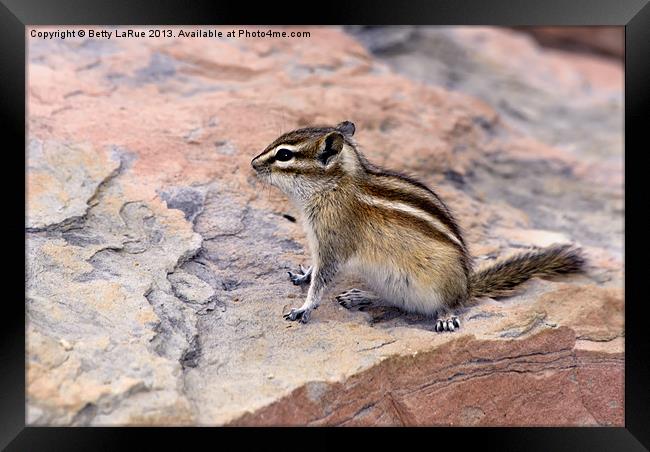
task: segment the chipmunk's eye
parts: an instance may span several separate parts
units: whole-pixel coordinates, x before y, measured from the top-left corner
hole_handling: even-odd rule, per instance
[[[282,148],[276,153],[275,158],[279,161],[289,161],[294,155],[294,153],[288,149]]]

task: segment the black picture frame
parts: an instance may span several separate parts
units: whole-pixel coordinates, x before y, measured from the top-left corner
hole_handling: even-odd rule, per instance
[[[25,27],[32,25],[64,25],[87,24],[99,25],[196,24],[370,24],[493,25],[517,26],[536,25],[616,25],[625,27],[625,204],[625,243],[632,245],[625,248],[625,428],[506,428],[420,429],[301,429],[266,429],[264,434],[270,436],[266,447],[339,448],[349,442],[338,437],[363,435],[364,439],[389,444],[391,438],[402,444],[419,440],[432,447],[456,448],[469,443],[466,436],[472,436],[485,448],[503,450],[647,450],[650,446],[650,395],[648,374],[650,353],[645,311],[647,293],[644,289],[643,264],[648,255],[642,206],[647,202],[644,184],[643,148],[633,138],[642,134],[649,118],[650,68],[650,0],[579,0],[565,1],[513,0],[501,1],[461,0],[393,2],[360,1],[305,5],[297,2],[263,3],[192,1],[163,1],[0,0],[0,75],[3,157],[13,161],[3,170],[4,208],[11,211],[5,230],[18,235],[25,209],[24,178],[26,133],[25,98]],[[5,255],[6,270],[3,280],[13,288],[4,294],[0,350],[0,447],[15,451],[70,450],[128,450],[138,438],[152,450],[171,445],[172,435],[179,433],[196,441],[214,438],[214,429],[25,427],[25,311],[18,301],[19,286],[24,274],[15,260]],[[220,444],[226,444],[223,435],[240,434],[244,445],[257,439],[236,428],[219,430]],[[20,241],[5,240],[5,246],[11,244],[21,253]],[[306,434],[313,435],[317,439],[298,439]]]

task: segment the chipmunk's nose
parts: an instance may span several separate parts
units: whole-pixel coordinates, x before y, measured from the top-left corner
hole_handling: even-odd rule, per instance
[[[258,158],[259,157],[256,157],[252,159],[251,163],[252,167],[257,171],[258,169],[259,171],[260,165]]]

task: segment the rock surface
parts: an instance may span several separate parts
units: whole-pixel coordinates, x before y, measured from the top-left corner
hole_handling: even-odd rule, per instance
[[[624,58],[625,46],[625,29],[621,26],[576,26],[574,27],[519,27],[518,30],[532,35],[542,44],[548,46],[578,52],[586,52],[595,53],[617,58],[622,60]]]
[[[26,223],[27,253],[27,423],[36,425],[623,425],[624,305],[622,283],[622,69],[616,63],[596,57],[579,57],[539,48],[530,37],[510,31],[471,27],[464,29],[367,29],[310,28],[310,38],[276,39],[28,39],[28,175]],[[585,248],[590,263],[587,273],[555,280],[534,279],[512,298],[485,301],[461,314],[462,329],[454,334],[435,334],[431,320],[390,310],[346,311],[332,297],[355,284],[353,279],[340,279],[307,325],[285,322],[281,313],[301,303],[306,291],[290,284],[286,272],[310,261],[296,209],[277,190],[259,184],[250,170],[250,160],[282,131],[309,124],[341,122],[344,118],[357,123],[357,140],[371,161],[413,174],[436,188],[455,213],[478,264],[531,245],[573,240]]]

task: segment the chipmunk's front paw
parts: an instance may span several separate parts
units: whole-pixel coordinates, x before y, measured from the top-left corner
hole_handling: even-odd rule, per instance
[[[295,321],[297,320],[303,324],[308,322],[311,314],[311,309],[293,308],[289,313],[282,315],[286,320]]]
[[[460,328],[460,323],[458,317],[454,316],[448,319],[437,319],[435,326],[435,332],[451,331],[452,332]]]
[[[301,264],[300,266],[300,273],[294,273],[290,271],[288,273],[290,278],[294,285],[300,285],[309,283],[311,279],[312,268],[311,266],[305,269]]]

